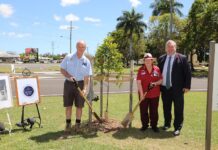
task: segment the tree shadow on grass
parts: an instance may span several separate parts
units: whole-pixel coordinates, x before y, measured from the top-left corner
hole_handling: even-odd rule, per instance
[[[156,139],[173,138],[174,136],[172,131],[164,131],[160,129],[160,132],[158,133],[152,132],[154,131],[150,128],[143,132],[141,131],[137,128],[123,128],[119,130],[114,133],[113,134],[112,136],[117,139],[123,140],[121,139],[128,139],[126,138],[131,137],[137,139],[142,139],[149,138]]]

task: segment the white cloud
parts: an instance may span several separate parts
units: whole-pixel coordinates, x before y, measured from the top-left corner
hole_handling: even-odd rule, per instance
[[[59,21],[61,20],[61,17],[57,15],[53,15],[54,20]]]
[[[29,33],[23,33],[9,32],[2,32],[1,35],[10,37],[15,38],[22,38],[29,37],[32,35]]]
[[[18,27],[18,24],[14,22],[10,22],[10,26],[14,27]]]
[[[70,28],[70,26],[68,25],[60,25],[59,29],[64,30],[69,30]],[[76,30],[80,27],[77,26],[72,26],[72,30]]]
[[[142,5],[141,4],[140,0],[129,0],[131,4],[132,7],[137,7],[138,5]]]
[[[73,21],[79,21],[80,18],[77,16],[71,13],[72,14],[69,14],[65,16],[65,20],[69,22],[71,21],[75,22]]]
[[[1,15],[6,18],[11,16],[14,12],[13,7],[9,4],[0,4],[0,15]]]
[[[84,20],[85,21],[94,23],[98,23],[102,21],[101,20],[96,18],[89,17],[85,17]]]
[[[61,6],[65,7],[68,6],[72,5],[76,5],[80,4],[81,1],[79,0],[61,0]]]

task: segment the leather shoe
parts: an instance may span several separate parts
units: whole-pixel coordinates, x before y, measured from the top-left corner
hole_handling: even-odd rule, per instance
[[[148,127],[146,126],[142,126],[140,129],[140,131],[144,131],[148,129]]]
[[[176,130],[173,132],[174,136],[179,136],[180,134],[180,130]]]
[[[163,130],[167,130],[171,127],[169,126],[163,126],[162,130],[163,128]]]
[[[152,130],[157,133],[159,132],[159,128],[157,127],[152,127]]]

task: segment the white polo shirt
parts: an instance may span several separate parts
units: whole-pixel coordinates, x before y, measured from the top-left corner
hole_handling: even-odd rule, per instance
[[[65,57],[60,65],[60,67],[66,71],[78,81],[84,80],[84,77],[92,75],[92,69],[90,61],[83,55],[81,58],[78,58],[76,53],[72,54],[69,54]]]

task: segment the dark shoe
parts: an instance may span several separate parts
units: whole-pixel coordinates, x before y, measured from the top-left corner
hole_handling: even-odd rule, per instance
[[[159,132],[159,128],[157,127],[152,127],[152,130],[157,133]]]
[[[81,130],[80,123],[76,123],[75,126],[75,132],[79,133]]]
[[[173,132],[174,136],[179,136],[180,134],[180,130],[176,130]]]
[[[148,127],[146,126],[144,126],[140,128],[140,131],[144,131],[148,129]]]
[[[167,130],[171,127],[169,126],[163,126],[163,128],[162,129],[166,131]]]
[[[67,133],[71,132],[71,123],[67,123],[64,131]]]

